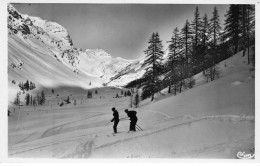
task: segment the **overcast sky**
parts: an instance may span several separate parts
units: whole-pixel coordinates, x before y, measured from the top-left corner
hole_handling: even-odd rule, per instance
[[[170,40],[174,28],[177,27],[181,29],[187,19],[191,22],[194,16],[194,11],[197,6],[199,7],[201,18],[206,12],[209,18],[211,18],[214,6],[218,9],[221,22],[224,23],[224,16],[228,9],[228,5],[216,5],[212,4],[202,5],[189,5],[172,4],[168,5],[150,4],[30,4],[26,4],[13,4],[14,6],[20,13],[34,16],[38,16],[46,20],[57,22],[67,29],[73,41],[75,47],[91,49],[99,48],[104,50],[115,57],[122,57],[128,59],[136,59],[144,56],[143,52],[147,47],[147,42],[153,32],[158,32],[164,44],[166,50],[166,41]]]

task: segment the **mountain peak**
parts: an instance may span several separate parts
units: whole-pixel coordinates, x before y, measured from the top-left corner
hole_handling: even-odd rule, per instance
[[[114,58],[112,56],[102,49],[87,49],[84,51],[88,54],[91,54],[97,57],[103,59],[101,58],[106,58],[104,59],[109,58]]]
[[[116,75],[132,62],[131,60],[127,60],[119,57],[115,58],[102,49],[87,49],[84,51],[74,47],[71,39],[66,29],[58,23],[44,20],[42,18],[19,13],[11,4],[8,4],[8,60],[9,64],[8,75],[9,82],[23,82],[29,79],[36,83],[36,85],[43,86],[71,85],[86,88],[92,88],[95,86],[102,86],[103,84],[108,82]],[[15,88],[12,92],[17,92],[17,85],[13,85],[11,84],[10,89]],[[91,81],[93,87],[90,87],[87,83]]]

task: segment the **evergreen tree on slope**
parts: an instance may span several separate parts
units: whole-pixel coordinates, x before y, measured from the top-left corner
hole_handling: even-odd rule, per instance
[[[217,45],[219,44],[221,37],[221,28],[219,18],[218,11],[216,7],[214,7],[213,15],[211,19],[210,18],[209,27],[209,32],[210,50],[209,54],[207,57],[207,63],[208,63],[210,67],[207,70],[206,76],[208,81],[208,79],[209,77],[212,82],[214,80],[216,75],[218,75],[218,71],[216,67],[216,63],[219,57],[218,58],[218,54]]]
[[[255,10],[254,5],[250,5],[249,4],[245,5],[241,5],[242,11],[242,13],[240,17],[240,20],[242,28],[241,30],[242,32],[242,39],[241,43],[243,48],[243,55],[244,57],[247,49],[248,59],[248,64],[250,64],[250,45],[256,43],[254,42],[255,38]]]
[[[240,18],[242,14],[242,10],[241,5],[235,5],[233,4],[229,6],[229,9],[226,15],[225,26],[225,36],[227,39],[228,37],[230,41],[232,41],[234,48],[234,52],[232,53],[236,53],[238,52],[239,44],[239,38],[242,32],[240,21]]]
[[[188,20],[186,20],[185,24],[181,31],[180,40],[181,48],[182,62],[183,60],[182,64],[183,68],[181,74],[180,81],[181,79],[180,89],[180,91],[181,93],[182,83],[183,85],[182,80],[186,79],[185,87],[186,85],[190,86],[192,82],[193,68],[194,64],[193,66],[191,55],[192,49],[192,33],[190,24]]]
[[[197,6],[194,13],[194,19],[191,24],[193,36],[194,36],[193,41],[193,47],[196,51],[196,49],[200,42],[201,32],[202,26],[202,22],[201,20],[199,11],[198,6]]]
[[[18,92],[17,92],[14,102],[15,105],[19,105],[20,103],[20,96]]]
[[[209,29],[210,35],[210,39],[212,43],[212,48],[215,49],[216,49],[216,47],[219,41],[221,36],[221,31],[220,33],[221,29],[220,22],[217,8],[215,6],[214,8],[213,15],[211,19],[210,18]]]
[[[147,66],[146,71],[144,75],[144,77],[148,78],[148,79],[143,88],[142,99],[144,99],[150,96],[152,96],[151,99],[152,102],[154,98],[154,94],[160,90],[159,87],[159,75],[161,71],[162,67],[162,58],[164,53],[163,50],[163,46],[158,33],[156,32],[155,34],[154,32],[148,42],[150,44],[147,49],[147,50],[144,51],[146,55],[146,58],[142,66],[142,67]]]
[[[209,24],[208,19],[206,13],[203,18],[202,25],[202,35],[201,50],[200,52],[202,61],[203,74],[205,74],[206,66],[207,68],[206,62],[207,64],[206,57],[206,56],[208,52],[209,36],[208,38],[209,32]]]
[[[168,71],[165,77],[165,81],[167,81],[169,82],[169,86],[168,93],[171,93],[171,86],[174,85],[174,93],[176,96],[177,86],[177,82],[179,79],[180,72],[181,68],[181,64],[180,51],[181,50],[180,45],[180,36],[178,28],[176,27],[174,30],[173,35],[170,41],[167,41],[170,43],[168,48],[169,48],[168,58],[167,65]]]
[[[197,6],[194,13],[194,19],[191,24],[191,29],[193,38],[192,49],[192,62],[194,66],[194,68],[193,73],[195,74],[199,71],[201,71],[201,67],[202,57],[200,52],[201,46],[202,28],[202,22],[201,20],[198,6]]]

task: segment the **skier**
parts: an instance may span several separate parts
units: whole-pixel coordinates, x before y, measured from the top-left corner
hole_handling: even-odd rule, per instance
[[[114,122],[113,128],[115,135],[117,132],[117,126],[119,122],[119,116],[118,112],[115,108],[114,106],[112,109],[113,113],[113,117],[115,117],[110,121],[113,122]]]
[[[128,111],[128,109],[125,109],[125,112],[130,119],[130,125],[129,132],[132,131],[136,131],[136,124],[138,119],[136,115],[138,113],[135,111]]]

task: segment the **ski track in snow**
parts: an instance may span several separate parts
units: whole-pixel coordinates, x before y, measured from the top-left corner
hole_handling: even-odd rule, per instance
[[[245,116],[227,115],[221,115],[219,116],[209,116],[203,117],[193,120],[179,124],[175,125],[171,125],[165,128],[163,128],[159,130],[152,131],[147,133],[138,135],[134,137],[128,138],[121,140],[120,140],[107,144],[97,147],[95,148],[97,149],[105,147],[121,142],[131,140],[137,138],[143,137],[167,130],[177,127],[185,125],[188,125],[195,122],[201,122],[199,121],[210,119],[223,121],[224,120],[230,122],[230,120],[235,120],[240,121],[242,120],[247,121],[254,122],[254,117],[252,116]],[[185,116],[176,117],[172,117],[175,119],[183,117],[188,117],[184,115]],[[168,115],[166,114],[162,113],[165,115]],[[167,116],[170,117],[172,116]]]
[[[39,149],[55,145],[65,143],[71,141],[79,143],[79,145],[77,145],[76,150],[70,154],[64,156],[65,158],[72,157],[88,157],[90,156],[92,151],[117,144],[117,143],[121,143],[127,141],[133,140],[137,138],[145,137],[149,135],[156,134],[160,132],[163,132],[170,129],[174,129],[174,128],[183,126],[209,119],[224,121],[228,122],[239,121],[244,120],[242,121],[247,121],[254,122],[254,117],[252,116],[248,116],[226,115],[220,115],[218,116],[208,116],[199,118],[194,120],[194,119],[183,123],[171,125],[165,127],[154,129],[150,129],[142,131],[136,131],[138,132],[132,134],[131,136],[129,133],[127,138],[117,140],[98,146],[94,146],[95,142],[95,137],[101,137],[101,136],[105,137],[109,136],[107,134],[112,132],[107,131],[103,132],[99,132],[91,133],[86,135],[82,135],[65,139],[63,139],[50,143],[49,142],[35,145],[28,145],[12,147],[9,147],[11,151],[16,151],[8,154],[13,155],[38,149]],[[171,120],[183,117],[190,117],[186,115],[178,117],[173,117],[163,113],[166,117],[171,118]],[[211,147],[206,147],[202,149],[198,149],[197,152],[209,149],[216,147],[215,145]],[[79,142],[78,140],[84,138],[88,138],[85,143]],[[118,137],[121,134],[126,134],[128,133],[119,133]],[[53,128],[56,128],[61,126],[57,126]],[[160,112],[152,111],[158,113]],[[37,147],[32,147],[35,146]]]
[[[88,116],[84,118],[77,120],[66,123],[63,123],[54,127],[52,127],[44,131],[40,136],[40,138],[43,138],[55,135],[61,133],[59,132],[62,128],[62,127],[67,125],[75,123],[86,120],[87,119],[88,119],[102,115],[104,115],[104,113],[92,112],[88,112],[91,113],[98,113],[97,115],[89,116],[91,117]],[[11,145],[12,146],[21,143],[25,142],[34,135],[38,133],[40,131],[36,131],[30,134],[26,137],[19,141]]]
[[[159,111],[145,110],[146,111],[152,112],[156,113],[161,114],[166,117],[170,119],[186,118],[189,119],[194,119],[191,115],[187,115],[177,116],[178,117],[171,116],[165,113]]]
[[[203,154],[211,152],[220,151],[224,151],[229,148],[232,147],[234,147],[236,144],[249,139],[253,139],[255,137],[253,136],[248,136],[247,138],[238,140],[234,140],[230,146],[230,143],[223,142],[215,145],[211,146],[204,147],[199,149],[186,151],[178,152],[178,155],[174,156],[179,158],[183,156],[188,157],[195,158],[196,156],[196,158],[200,156],[200,154]]]
[[[53,132],[59,134],[57,133],[61,133],[59,132],[62,128],[62,127],[67,125],[81,121],[83,121],[87,119],[88,119],[101,115],[105,114],[104,113],[100,113],[102,114],[99,114],[89,117],[74,121],[59,125],[51,128],[45,131],[41,136],[41,138],[47,137],[50,136],[55,135],[57,134],[53,134]]]

